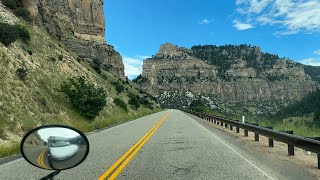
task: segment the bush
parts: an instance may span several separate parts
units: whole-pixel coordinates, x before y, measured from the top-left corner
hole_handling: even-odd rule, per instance
[[[31,22],[32,20],[30,13],[30,12],[23,7],[19,7],[13,10],[13,11],[15,15],[22,18],[28,22]]]
[[[0,23],[0,40],[5,46],[9,46],[11,43],[15,42],[19,38],[25,42],[30,41],[30,34],[25,28],[25,27],[17,25],[12,25],[5,23]]]
[[[58,60],[61,61],[62,61],[64,57],[63,54],[59,54],[58,56]]]
[[[98,73],[101,74],[101,65],[102,65],[101,61],[97,60],[99,59],[94,59],[91,64],[92,68]]]
[[[28,49],[27,52],[30,56],[31,55],[33,54],[32,50]]]
[[[64,93],[70,100],[72,105],[78,112],[89,120],[93,120],[99,113],[104,107],[106,104],[106,99],[107,95],[103,88],[90,84],[87,83],[84,77],[79,77],[77,78],[72,78],[67,81],[65,81],[61,84],[60,91]]]
[[[4,140],[8,140],[6,139],[8,138],[3,129],[0,129],[0,139]]]
[[[17,7],[16,0],[1,0],[2,4],[12,9],[16,9]]]
[[[136,98],[138,97],[133,94],[131,94],[129,95],[130,99],[128,103],[133,106],[134,109],[138,109],[140,107],[140,103],[138,98]]]
[[[120,82],[121,81],[117,81],[112,83],[114,86],[117,92],[119,93],[123,92],[125,88],[124,87]]]
[[[126,102],[119,98],[115,98],[114,101],[115,104],[127,112],[128,111]]]
[[[16,26],[16,29],[18,33],[21,40],[25,42],[27,42],[31,40],[31,38],[30,34],[25,27],[21,26]]]
[[[26,79],[28,75],[28,71],[25,67],[21,67],[17,69],[16,73],[19,77],[21,80],[26,80]]]
[[[0,23],[0,41],[6,46],[10,45],[12,43],[18,39],[19,37],[19,35],[16,29],[15,30],[15,26],[4,23]]]

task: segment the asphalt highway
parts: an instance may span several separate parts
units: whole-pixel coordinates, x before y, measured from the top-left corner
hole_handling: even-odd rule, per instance
[[[234,137],[227,133],[213,127],[207,126],[205,122],[194,116],[186,114],[177,110],[167,110],[116,126],[99,132],[91,133],[88,137],[90,144],[90,152],[87,158],[81,165],[69,170],[63,171],[55,177],[55,180],[71,180],[118,179],[233,179],[258,180],[271,179],[301,179],[305,180],[312,179],[316,179],[314,177],[287,162],[282,161],[269,154],[262,154],[256,153],[254,149],[247,147]],[[23,159],[19,159],[0,165],[0,180],[24,180],[39,179],[53,171],[44,170],[37,168],[29,164]]]

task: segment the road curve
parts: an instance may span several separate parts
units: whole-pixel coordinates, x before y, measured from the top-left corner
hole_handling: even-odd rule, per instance
[[[314,177],[287,162],[281,161],[269,154],[259,154],[244,145],[234,137],[220,130],[207,126],[205,122],[192,115],[189,115],[177,110],[169,110],[154,114],[98,132],[88,135],[90,146],[90,154],[84,163],[73,169],[61,172],[55,179],[60,180],[64,179],[73,180],[84,179],[82,180],[98,179],[127,152],[132,149],[130,160],[117,175],[117,179],[231,179],[257,179],[261,180],[266,179],[315,179]],[[0,165],[0,180],[39,179],[53,171],[42,170],[28,164],[24,159],[19,159]],[[127,155],[124,159],[130,159]],[[115,170],[119,169],[119,165]],[[136,148],[131,148],[135,145]]]

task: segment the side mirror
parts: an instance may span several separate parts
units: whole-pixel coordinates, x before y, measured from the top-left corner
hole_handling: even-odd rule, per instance
[[[20,147],[21,152],[23,157],[31,164],[37,167],[48,170],[56,170],[60,171],[72,168],[82,163],[86,158],[89,152],[89,143],[87,137],[83,133],[78,130],[71,127],[66,126],[62,125],[47,125],[38,127],[30,131],[26,134],[22,140]]]

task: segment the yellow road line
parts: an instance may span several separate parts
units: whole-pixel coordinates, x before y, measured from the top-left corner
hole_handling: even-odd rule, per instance
[[[107,176],[109,176],[111,172],[115,170],[116,166],[117,168],[124,160],[125,165],[122,164],[115,172],[116,174],[116,172],[120,173],[122,170],[134,156],[141,148],[148,140],[160,126],[166,119],[169,115],[169,113],[168,113],[154,126],[133,146],[120,158],[99,178],[99,180],[103,180],[107,178]],[[115,177],[119,174],[117,174],[113,177]],[[108,178],[111,179],[111,178],[112,177]],[[133,153],[134,155],[132,155]]]
[[[45,148],[41,153],[38,158],[38,163],[41,167],[47,169],[51,169],[49,168],[45,165],[45,164],[43,160],[44,155],[47,150],[47,148]]]

